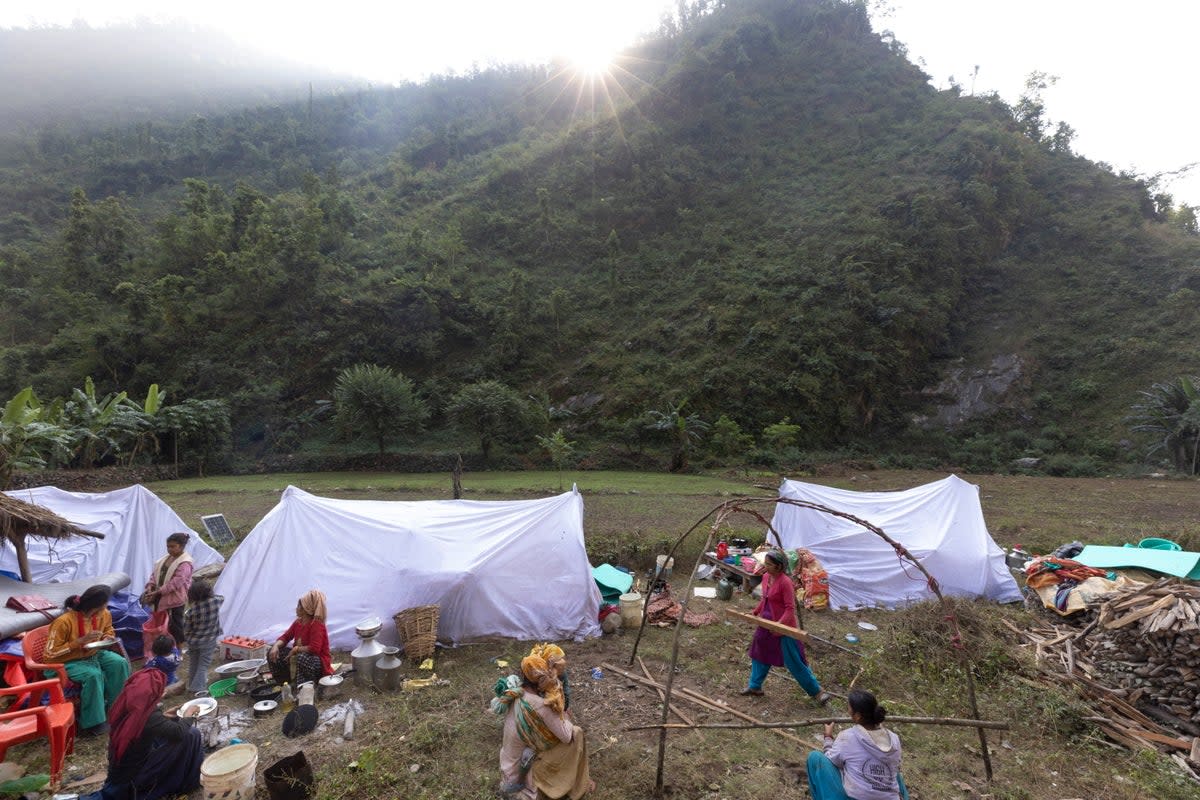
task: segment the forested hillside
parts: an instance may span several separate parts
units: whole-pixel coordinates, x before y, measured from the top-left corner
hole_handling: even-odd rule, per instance
[[[447,407],[461,388],[488,379],[511,386],[593,451],[639,450],[651,423],[669,421],[683,440],[723,416],[719,449],[730,458],[770,443],[763,430],[784,421],[789,448],[836,449],[999,467],[1020,456],[1067,460],[1084,470],[1133,457],[1123,419],[1140,389],[1196,369],[1200,250],[1194,215],[1144,183],[1071,154],[1069,130],[1047,130],[1036,94],[1012,109],[998,99],[934,90],[897,42],[873,30],[861,4],[829,0],[727,0],[697,3],[623,58],[610,77],[591,79],[558,67],[497,69],[391,89],[373,89],[164,122],[143,121],[99,130],[29,129],[5,139],[0,160],[0,396],[31,385],[44,397],[65,393],[90,374],[101,388],[142,393],[155,382],[177,397],[228,399],[237,440],[291,446],[312,432],[299,429],[345,368],[364,362],[388,366],[412,379],[435,432],[448,424]],[[968,373],[1001,357],[1016,366],[991,408],[947,431],[914,424],[941,402],[933,390],[952,367]]]

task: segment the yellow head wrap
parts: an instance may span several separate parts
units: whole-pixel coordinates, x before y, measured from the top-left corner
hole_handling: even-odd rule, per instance
[[[544,699],[547,706],[557,712],[562,713],[564,709],[564,699],[562,691],[562,687],[557,674],[541,656],[531,655],[524,658],[521,663],[522,672],[526,680],[535,685]]]
[[[551,669],[553,669],[560,679],[564,673],[567,667],[567,663],[565,654],[561,647],[552,643],[542,643],[534,646],[529,655],[535,655],[543,659]]]

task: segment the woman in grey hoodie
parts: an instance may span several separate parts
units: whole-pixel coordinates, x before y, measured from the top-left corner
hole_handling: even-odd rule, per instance
[[[908,793],[899,772],[901,760],[901,743],[896,734],[881,727],[887,712],[870,692],[854,689],[848,696],[850,717],[857,724],[834,737],[834,724],[825,724],[824,752],[810,752],[806,766],[812,800],[908,800]]]

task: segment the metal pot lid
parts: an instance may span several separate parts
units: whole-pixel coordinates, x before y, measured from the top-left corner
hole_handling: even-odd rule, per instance
[[[382,621],[380,617],[376,616],[367,618],[363,620],[355,626],[356,633],[361,637],[366,637],[378,634],[382,627]]]

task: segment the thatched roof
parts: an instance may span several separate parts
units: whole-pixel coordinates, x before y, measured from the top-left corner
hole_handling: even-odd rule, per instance
[[[103,538],[103,534],[85,529],[63,518],[46,508],[17,499],[0,492],[0,536],[14,542],[28,535],[59,539],[75,535]]]

